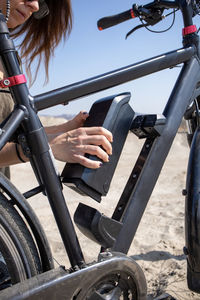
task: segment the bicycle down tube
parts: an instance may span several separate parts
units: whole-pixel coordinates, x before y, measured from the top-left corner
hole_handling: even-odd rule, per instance
[[[197,83],[200,79],[200,67],[199,63],[196,59],[192,59],[186,64],[185,64],[181,72],[167,104],[164,110],[163,114],[166,118],[166,123],[162,132],[161,136],[154,138],[156,139],[150,141],[147,139],[143,146],[143,150],[148,152],[144,165],[140,173],[136,172],[137,164],[131,173],[130,178],[134,176],[133,188],[131,193],[129,196],[129,201],[125,211],[120,220],[122,221],[123,225],[113,250],[127,253],[135,234],[143,213],[147,204],[163,165],[179,127],[184,113],[191,101],[191,95],[194,93]],[[195,81],[192,79],[194,78],[198,79]]]

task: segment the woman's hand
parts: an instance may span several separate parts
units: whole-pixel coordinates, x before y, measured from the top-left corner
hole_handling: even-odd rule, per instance
[[[111,144],[112,140],[112,133],[102,127],[84,127],[76,128],[81,124],[83,124],[88,115],[82,112],[80,112],[75,118],[70,121],[64,123],[60,125],[53,126],[45,128],[53,153],[56,159],[65,162],[75,163],[79,163],[86,167],[91,168],[99,168],[103,162],[109,162],[109,157],[112,153],[112,148]],[[14,143],[7,143],[4,147],[0,152],[0,167],[16,164],[20,162],[19,158],[16,153],[16,148]],[[84,155],[87,154],[95,155],[101,160],[91,160]],[[28,159],[23,153],[20,146],[18,150],[20,155],[24,161],[28,161]],[[73,130],[69,130],[70,127]]]
[[[55,138],[55,136],[59,134],[64,133],[77,128],[82,127],[85,121],[89,115],[88,113],[84,111],[80,111],[74,118],[61,124],[45,127],[45,130],[48,136],[48,140],[51,141],[51,139]]]
[[[112,153],[112,148],[111,144],[112,140],[112,135],[109,131],[104,128],[100,127],[82,127],[61,134],[52,139],[50,143],[55,158],[61,161],[73,163],[79,163],[86,167],[91,168],[99,168],[103,162],[99,161],[89,160],[85,155],[86,154],[96,155],[99,159],[105,162],[109,162],[109,157]]]
[[[85,111],[80,111],[74,118],[65,123],[65,132],[67,132],[67,131],[75,129],[83,126],[86,119],[88,118],[89,114]]]

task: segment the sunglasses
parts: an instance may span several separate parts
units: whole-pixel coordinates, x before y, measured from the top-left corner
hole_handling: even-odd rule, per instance
[[[47,3],[46,4],[45,0],[41,0],[37,1],[39,2],[39,9],[38,11],[33,13],[34,18],[38,19],[42,19],[43,18],[49,14],[49,9]],[[33,0],[27,0],[31,2]]]

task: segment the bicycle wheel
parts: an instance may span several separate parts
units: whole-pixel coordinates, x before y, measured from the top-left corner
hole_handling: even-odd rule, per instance
[[[37,249],[34,242],[32,237],[25,223],[20,215],[11,203],[11,202],[6,199],[4,195],[0,193],[0,291],[18,282],[20,282],[37,274],[41,272],[41,264]]]

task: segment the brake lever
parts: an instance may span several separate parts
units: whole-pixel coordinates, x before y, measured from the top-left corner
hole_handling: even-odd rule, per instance
[[[145,24],[141,24],[135,27],[127,33],[125,39],[129,38],[127,37],[129,36],[137,30],[143,27],[147,27],[149,25]]]
[[[138,29],[149,26],[152,26],[160,22],[164,17],[162,16],[164,9],[158,9],[155,11],[151,11],[150,9],[146,9],[146,8],[142,6],[138,7],[139,6],[135,5],[133,7],[134,12],[139,19],[141,20],[142,24],[139,25],[133,28],[132,30],[127,33],[126,38],[127,40],[128,36],[129,36]],[[144,22],[146,22],[146,23],[142,23]]]

